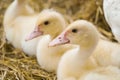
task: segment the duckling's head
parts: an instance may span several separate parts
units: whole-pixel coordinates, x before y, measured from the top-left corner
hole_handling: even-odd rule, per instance
[[[53,46],[63,44],[70,43],[71,44],[80,45],[81,48],[88,48],[92,47],[96,45],[99,39],[99,34],[97,30],[93,24],[85,20],[78,20],[74,22],[69,25],[58,37],[51,42],[50,42],[49,46]]]
[[[59,13],[53,10],[47,9],[48,10],[44,10],[40,13],[36,22],[36,25],[34,30],[27,39],[28,40],[30,40],[39,36],[49,34],[52,38],[56,37],[60,32],[61,34],[61,30],[62,32],[64,28],[65,28],[66,24],[64,17]]]

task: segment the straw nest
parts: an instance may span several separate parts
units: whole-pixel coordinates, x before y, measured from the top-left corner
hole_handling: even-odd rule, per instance
[[[3,29],[3,25],[2,25],[4,14],[6,9],[13,0],[0,0],[0,80],[56,80],[56,75],[53,73],[48,72],[42,69],[37,63],[35,58],[33,57],[29,57],[23,53],[23,52],[19,50],[14,48],[13,46],[6,41]],[[92,22],[96,25],[97,25],[98,30],[105,36],[107,37],[107,39],[114,41],[114,38],[109,27],[105,21],[103,12],[102,7],[102,0],[66,0],[29,0],[29,4],[32,6],[35,11],[40,12],[42,9],[47,8],[52,8],[58,11],[63,14],[68,22],[71,22],[77,19],[84,19],[88,20]]]

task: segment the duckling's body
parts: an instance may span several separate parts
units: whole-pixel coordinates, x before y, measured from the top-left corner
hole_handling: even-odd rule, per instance
[[[116,43],[104,40],[100,39],[97,46],[95,50],[91,56],[93,56],[96,61],[98,64],[98,65],[103,66],[113,65],[114,66],[120,67],[120,57],[119,59],[120,55],[120,45]]]
[[[77,61],[74,59],[78,58],[74,55],[76,51],[76,49],[72,49],[74,50],[71,50],[67,52],[68,54],[65,53],[60,61],[60,63],[58,68],[58,72],[57,74],[58,80],[119,80],[120,78],[120,69],[118,67],[114,66],[108,66],[102,67],[104,66],[99,66],[95,59],[93,57],[89,57],[88,60],[84,61],[84,64],[82,60],[82,64],[81,65],[81,61]],[[72,53],[71,55],[69,54]],[[80,56],[79,58],[81,58]]]
[[[34,28],[38,15],[39,14],[35,14],[31,7],[27,5],[27,0],[15,0],[8,8],[5,14],[4,21],[4,28],[7,40],[11,43],[14,47],[24,51],[26,54],[31,55],[35,55],[36,51],[36,46],[35,48],[37,41],[37,39],[34,40],[29,42],[25,42],[25,38]]]
[[[57,74],[58,80],[78,80],[81,75],[82,77],[85,73],[90,71],[98,67],[98,66],[95,60],[93,59],[95,58],[90,57],[89,59],[84,61],[84,59],[85,58],[77,54],[79,50],[79,48],[75,48],[75,49],[70,50],[65,53],[62,57],[59,64],[57,71]],[[83,60],[81,59],[82,57],[83,59]]]
[[[84,74],[83,74],[82,78],[81,76],[79,80],[119,80],[120,78],[120,69],[117,67],[113,66],[109,66],[107,67],[101,67],[95,70],[89,72],[88,71],[86,75],[86,73]]]

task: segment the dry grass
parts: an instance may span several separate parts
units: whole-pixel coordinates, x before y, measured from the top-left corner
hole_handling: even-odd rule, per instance
[[[56,77],[54,73],[50,73],[40,68],[40,67],[37,63],[35,58],[34,57],[30,57],[26,56],[23,52],[16,49],[10,44],[6,41],[4,35],[3,30],[3,26],[2,24],[4,15],[3,17],[3,15],[5,11],[8,6],[13,0],[0,0],[0,80],[56,80]],[[67,20],[70,22],[77,19],[84,19],[88,20],[92,22],[96,25],[98,26],[99,31],[109,39],[111,40],[115,40],[114,39],[110,30],[110,29],[106,23],[104,17],[102,9],[102,0],[66,0],[30,0],[29,4],[35,9],[35,11],[39,12],[40,11],[44,8],[52,8],[60,12],[65,16],[66,20]]]

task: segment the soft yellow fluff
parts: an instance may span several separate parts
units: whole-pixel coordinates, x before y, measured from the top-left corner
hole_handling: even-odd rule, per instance
[[[16,0],[12,3],[11,4],[6,11],[6,12],[4,16],[4,29],[6,36],[7,39],[14,47],[22,50],[22,48],[24,52],[27,52],[25,53],[29,55],[33,55],[37,52],[34,51],[36,51],[35,47],[37,40],[34,40],[30,42],[26,42],[26,43],[24,41],[26,40],[24,39],[26,35],[27,35],[34,29],[35,23],[37,19],[38,15],[35,15],[34,11],[32,10],[30,6],[27,5],[27,0]],[[25,43],[24,45],[26,45],[25,47],[25,48],[23,47],[22,46],[23,41]],[[26,49],[28,50],[25,49],[26,47],[27,46],[29,49],[30,50]]]
[[[104,44],[106,43],[102,42],[104,45],[99,46],[97,44],[99,41],[99,33],[93,24],[84,20],[79,20],[72,23],[63,31],[65,33],[61,33],[57,38],[53,40],[50,44],[52,43],[52,45],[53,45],[55,41],[55,45],[65,44],[69,42],[69,43],[73,45],[76,45],[76,47],[68,51],[63,55],[61,59],[57,70],[57,74],[58,80],[89,80],[89,77],[92,80],[92,79],[97,78],[99,80],[109,80],[110,78],[108,78],[111,76],[111,78],[111,80],[114,80],[114,78],[116,74],[117,79],[120,77],[119,72],[120,74],[120,70],[113,67],[109,67],[112,63],[106,65],[106,67],[101,67],[100,64],[102,64],[102,59],[105,60],[103,56],[101,58],[101,62],[99,65],[96,59],[97,58],[104,54],[105,53],[100,53],[102,54],[96,57],[92,56],[92,54],[94,51],[96,47],[96,46],[100,47],[104,47],[106,45]],[[109,72],[107,73],[109,74],[104,74],[99,71]],[[98,48],[101,50],[104,50],[100,48]],[[67,40],[68,42],[66,42],[66,38]],[[105,47],[106,48],[110,46]],[[115,75],[114,76],[113,76],[110,75]],[[104,60],[103,63],[104,65]],[[57,40],[57,44],[56,42]],[[98,50],[97,52],[99,52]],[[100,41],[101,43],[101,40]],[[109,52],[108,53],[109,55]],[[107,67],[108,66],[108,69]],[[115,70],[117,71],[114,71]]]
[[[120,69],[117,67],[113,66],[109,66],[107,67],[103,67],[97,68],[97,69],[90,72],[85,73],[82,77],[81,76],[79,80],[120,80]]]
[[[43,36],[41,40],[39,42],[37,49],[37,55],[36,53],[37,60],[40,66],[44,69],[50,72],[54,72],[52,71],[56,72],[58,65],[60,59],[63,54],[64,52],[65,54],[65,50],[66,51],[71,48],[71,47],[67,45],[63,45],[54,47],[50,47],[48,46],[50,42],[52,39],[50,35],[46,35],[44,36]]]
[[[48,47],[49,46],[49,42],[54,38],[60,33],[64,30],[67,24],[63,16],[60,14],[56,12],[51,10],[48,14],[48,11],[44,10],[46,11],[41,12],[41,14],[39,14],[39,16],[37,20],[35,29],[33,30],[32,35],[35,35],[35,36],[30,37],[26,40],[29,40],[37,37],[40,36],[42,36],[38,43],[37,50],[37,56],[36,54],[37,60],[38,62],[41,67],[46,70],[51,72],[54,71],[56,72],[57,67],[60,59],[62,55],[67,49],[71,48],[70,46],[66,47],[68,46]],[[41,34],[39,35],[38,34],[39,32]],[[44,15],[47,14],[49,15]],[[36,35],[37,34],[37,36]]]
[[[92,55],[94,58],[95,60],[96,58],[96,60],[98,64],[98,65],[103,66],[111,65],[120,67],[120,44],[108,41],[100,39],[96,48]]]
[[[27,0],[15,0],[8,8],[5,14],[4,21],[4,26],[7,40],[16,48],[18,48],[24,51],[26,54],[31,55],[36,55],[36,50],[38,42],[39,41],[41,37],[39,35],[37,38],[27,41],[24,40],[26,39],[28,35],[29,36],[32,31],[34,31],[35,27],[40,25],[44,28],[41,29],[45,32],[43,33],[46,34],[55,35],[51,37],[55,37],[58,34],[65,28],[66,24],[66,23],[63,17],[62,16],[62,15],[55,11],[50,9],[43,10],[42,12],[38,13],[34,13],[31,8],[27,5]],[[51,24],[46,26],[45,24],[44,26],[44,22],[46,21],[50,21],[51,23]]]

